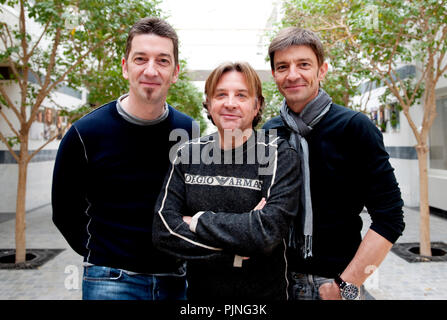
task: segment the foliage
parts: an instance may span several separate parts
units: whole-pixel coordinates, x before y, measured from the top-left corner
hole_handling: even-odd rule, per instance
[[[175,84],[171,86],[168,93],[167,102],[178,110],[187,114],[194,118],[199,124],[201,133],[205,132],[207,125],[205,118],[203,117],[202,110],[203,95],[191,81],[187,74],[187,64],[185,60],[180,60],[180,72],[178,81]]]
[[[267,81],[262,83],[262,88],[263,94],[265,101],[265,107],[263,111],[262,118],[257,127],[262,127],[263,124],[270,119],[279,115],[280,108],[283,100],[283,96],[280,93],[274,81]]]
[[[333,97],[336,102],[343,100],[340,96],[349,96],[351,101],[354,95],[359,94],[358,87],[365,79],[382,83],[389,87],[395,98],[400,95],[402,99],[401,104],[412,105],[421,98],[424,88],[424,67],[428,62],[430,56],[434,51],[444,55],[446,51],[445,38],[447,20],[446,15],[446,1],[412,1],[410,6],[409,1],[395,0],[390,1],[378,0],[341,0],[337,1],[321,0],[288,0],[285,4],[285,16],[282,22],[282,26],[297,25],[316,31],[323,41],[331,67],[328,77],[323,86]],[[397,71],[398,67],[407,64],[414,64],[420,62],[419,70],[422,75],[416,82],[414,78],[400,78]]]
[[[128,85],[122,75],[121,60],[124,55],[128,31],[133,24],[142,17],[151,16],[161,16],[157,0],[119,0],[109,1],[71,0],[49,1],[42,0],[30,1],[10,1],[0,0],[0,4],[23,9],[25,25],[14,28],[4,23],[0,24],[4,50],[0,51],[0,61],[6,61],[12,71],[12,78],[18,83],[25,98],[18,105],[9,100],[5,90],[0,91],[1,102],[6,107],[18,109],[31,106],[31,111],[25,116],[19,112],[15,115],[21,115],[19,122],[23,121],[30,125],[34,118],[38,108],[46,97],[56,106],[52,93],[62,86],[67,86],[77,90],[84,88],[88,91],[87,106],[79,106],[57,105],[67,114],[72,115],[72,121],[94,108],[111,101],[127,91]],[[191,104],[193,86],[185,76],[170,94],[188,99],[182,102],[180,98],[174,99],[178,104],[186,105],[181,110],[201,121],[200,114],[196,112],[197,107]],[[37,35],[33,24],[38,24],[43,32]],[[30,86],[29,81],[31,76],[37,80],[37,84]]]

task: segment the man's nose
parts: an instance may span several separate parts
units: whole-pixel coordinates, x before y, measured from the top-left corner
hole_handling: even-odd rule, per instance
[[[230,94],[225,101],[224,106],[229,108],[233,108],[237,106],[237,97],[235,95],[231,94]]]
[[[289,67],[289,71],[287,75],[287,80],[292,81],[294,81],[302,77],[301,76],[299,69],[295,66],[294,67],[293,65]]]
[[[151,61],[148,61],[146,66],[144,70],[144,75],[150,76],[154,76],[157,75],[157,70],[155,64],[155,62],[150,60]]]

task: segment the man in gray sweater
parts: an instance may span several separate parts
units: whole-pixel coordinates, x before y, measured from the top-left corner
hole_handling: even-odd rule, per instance
[[[181,146],[166,179],[157,203],[154,219],[153,243],[160,249],[176,257],[187,260],[188,299],[199,300],[237,299],[286,300],[288,283],[287,279],[286,242],[291,221],[297,214],[300,185],[300,162],[296,152],[285,140],[253,130],[260,119],[264,100],[260,81],[255,71],[246,63],[223,63],[211,73],[205,85],[206,101],[204,105],[218,130],[215,134],[190,141]]]

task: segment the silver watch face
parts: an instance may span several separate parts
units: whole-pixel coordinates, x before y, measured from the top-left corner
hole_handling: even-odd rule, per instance
[[[344,287],[341,293],[343,298],[347,300],[356,300],[359,295],[359,288],[356,286],[352,284],[347,283]]]

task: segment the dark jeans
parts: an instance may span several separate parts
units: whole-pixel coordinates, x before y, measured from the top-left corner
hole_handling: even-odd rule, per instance
[[[321,285],[325,283],[335,281],[331,278],[327,278],[315,275],[290,272],[289,275],[289,300],[321,300],[319,293],[319,289]],[[365,290],[363,284],[360,288],[360,300],[365,300]]]
[[[143,274],[137,274],[114,268],[93,265],[84,267],[83,284],[83,300],[186,300],[186,276],[159,276]]]

